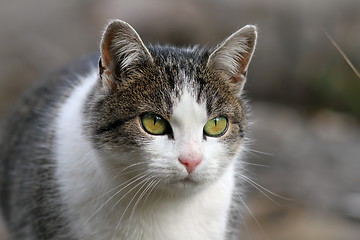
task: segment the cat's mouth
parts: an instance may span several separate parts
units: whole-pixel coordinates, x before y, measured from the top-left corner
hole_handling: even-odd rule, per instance
[[[176,185],[198,185],[199,183],[200,182],[195,179],[190,175],[187,176],[182,178],[174,179],[171,180],[170,183]]]
[[[197,183],[189,174],[188,176],[184,178],[181,180],[180,181],[180,182],[185,183],[193,184]]]
[[[167,187],[173,188],[176,189],[180,188],[185,190],[185,189],[189,190],[194,189],[192,190],[198,189],[198,188],[203,186],[207,183],[209,179],[201,175],[195,173],[191,173],[189,174],[175,177],[171,179],[168,179],[168,182]]]
[[[196,186],[194,185],[198,186],[203,184],[204,183],[201,178],[200,180],[198,177],[194,176],[191,174],[187,175],[187,176],[182,178],[182,179],[177,180],[177,183],[180,183],[181,185],[192,186]]]

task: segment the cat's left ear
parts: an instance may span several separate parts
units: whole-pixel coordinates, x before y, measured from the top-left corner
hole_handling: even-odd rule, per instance
[[[252,25],[247,25],[234,33],[219,45],[210,55],[207,64],[208,67],[216,70],[222,73],[232,86],[237,93],[240,93],[242,90],[246,81],[247,70],[255,49],[256,42],[257,38],[257,30],[256,26]]]

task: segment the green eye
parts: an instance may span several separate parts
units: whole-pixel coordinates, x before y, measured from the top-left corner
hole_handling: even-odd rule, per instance
[[[144,129],[147,133],[154,135],[163,135],[167,133],[168,133],[170,127],[169,124],[165,119],[158,115],[150,113],[146,113],[141,116],[141,122]]]
[[[211,137],[218,137],[223,135],[227,130],[228,122],[226,118],[224,117],[215,117],[207,122],[204,127],[204,134]]]

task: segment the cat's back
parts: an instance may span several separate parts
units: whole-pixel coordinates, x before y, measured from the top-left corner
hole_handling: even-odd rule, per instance
[[[34,221],[43,221],[38,226],[47,226],[48,216],[55,216],[54,213],[46,212],[49,204],[57,205],[56,198],[56,187],[54,187],[53,174],[53,157],[51,151],[54,133],[54,121],[61,105],[67,98],[75,87],[83,80],[82,76],[89,75],[96,65],[98,59],[98,55],[91,55],[73,64],[69,67],[61,70],[49,76],[39,83],[24,96],[19,104],[14,108],[11,116],[7,122],[2,127],[0,142],[0,202],[3,216],[8,222],[12,231],[20,235],[34,235],[33,231],[21,225]],[[51,236],[41,236],[45,239],[49,239]],[[35,199],[36,204],[28,199]],[[55,196],[52,200],[47,196]],[[19,232],[16,230],[23,229]]]

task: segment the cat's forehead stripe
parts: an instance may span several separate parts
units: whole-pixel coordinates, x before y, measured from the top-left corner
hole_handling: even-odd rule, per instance
[[[170,123],[172,126],[175,139],[177,139],[181,142],[196,142],[202,140],[202,135],[203,127],[207,120],[206,104],[201,104],[197,102],[192,91],[185,88],[182,92],[182,94],[178,100],[174,105],[173,112],[170,119]]]
[[[185,88],[177,103],[174,106],[172,117],[172,119],[182,119],[186,122],[202,122],[206,121],[207,117],[206,104],[202,103],[199,103],[194,96],[194,95],[193,91],[192,91],[187,88]]]

